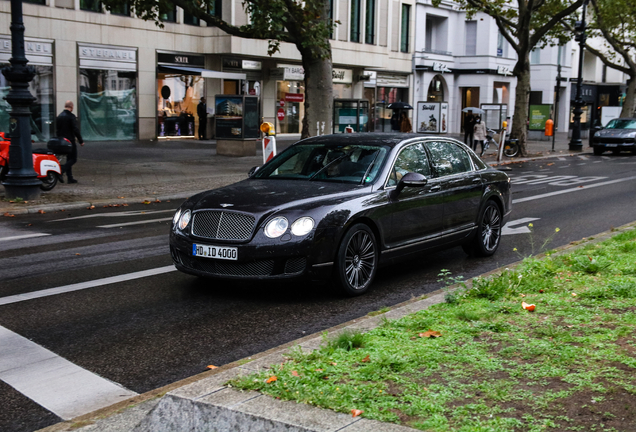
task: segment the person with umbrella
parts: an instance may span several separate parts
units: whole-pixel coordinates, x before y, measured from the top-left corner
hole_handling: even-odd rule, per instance
[[[391,103],[387,106],[388,109],[392,109],[393,111],[390,121],[392,131],[402,131],[402,120],[403,118],[401,114],[406,114],[405,110],[411,110],[414,108],[407,103],[399,101]],[[408,121],[408,115],[407,118]]]
[[[471,112],[467,112],[464,118],[464,140],[465,144],[472,148],[474,139],[474,131],[475,121],[474,117]]]

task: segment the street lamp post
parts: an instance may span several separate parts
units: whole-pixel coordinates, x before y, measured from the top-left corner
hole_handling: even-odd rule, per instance
[[[582,78],[583,60],[586,38],[585,30],[586,26],[585,17],[586,19],[586,8],[589,0],[585,0],[583,3],[582,16],[581,21],[576,21],[575,30],[579,33],[575,36],[575,40],[579,42],[579,60],[576,98],[574,102],[575,108],[573,111],[574,114],[572,136],[569,145],[569,150],[582,150],[581,129],[581,115],[583,111],[582,108],[585,105],[582,99]]]
[[[552,136],[552,152],[556,151],[555,150],[555,138],[558,125],[559,116],[558,115],[560,96],[561,71],[561,70],[560,57],[557,67],[557,73],[555,91],[555,97],[554,120],[554,126]]]
[[[35,99],[28,90],[29,83],[35,75],[35,69],[27,64],[24,41],[24,27],[22,17],[22,0],[11,0],[11,16],[12,56],[9,61],[11,66],[1,71],[11,85],[11,90],[5,98],[11,106],[9,130],[11,141],[9,149],[9,169],[4,185],[6,199],[20,198],[24,200],[30,200],[39,197],[41,181],[37,179],[37,175],[33,167],[30,119],[31,113],[29,108]]]

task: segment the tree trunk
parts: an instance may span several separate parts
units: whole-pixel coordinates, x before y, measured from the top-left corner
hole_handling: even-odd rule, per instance
[[[620,117],[632,117],[636,116],[636,74],[632,74],[634,75],[630,75],[625,101],[621,113]]]
[[[302,126],[302,131],[301,138],[304,138],[332,133],[333,103],[332,62],[330,54],[327,58],[322,58],[314,53],[305,50],[301,51],[305,76],[305,111]]]
[[[512,124],[511,137],[519,139],[520,151],[520,156],[527,157],[527,126],[529,105],[530,87],[530,69],[529,54],[525,53],[525,61],[520,57],[514,69],[514,72],[517,78],[515,106]]]

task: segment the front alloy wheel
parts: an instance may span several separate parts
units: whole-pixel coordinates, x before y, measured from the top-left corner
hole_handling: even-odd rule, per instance
[[[367,291],[372,282],[377,270],[378,256],[378,252],[377,243],[374,234],[368,226],[364,224],[356,224],[348,231],[342,241],[338,251],[337,262],[337,276],[341,287],[346,294],[352,296],[360,295]]]
[[[493,255],[496,251],[499,245],[502,229],[502,218],[499,206],[494,201],[489,201],[481,213],[478,221],[477,232],[470,244],[463,245],[464,251],[471,255],[475,255],[485,257]]]

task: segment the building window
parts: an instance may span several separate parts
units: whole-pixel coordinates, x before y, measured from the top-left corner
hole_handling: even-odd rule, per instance
[[[85,11],[102,12],[102,6],[101,1],[97,0],[80,0],[80,9]]]
[[[23,0],[24,3],[29,3],[42,5],[46,5],[46,0]]]
[[[171,9],[165,10],[160,10],[159,15],[160,20],[167,22],[176,22],[176,18],[177,14],[176,11],[176,7],[172,7]]]
[[[330,28],[329,39],[334,39],[334,33],[333,35],[334,27],[334,19],[333,4],[334,0],[330,0],[329,7],[329,22]]]
[[[222,8],[222,0],[213,0],[208,6],[208,14],[209,14],[216,17],[221,18]]]
[[[361,0],[351,0],[351,19],[350,42],[360,42],[360,16]]]
[[[530,56],[530,64],[540,64],[541,61],[540,50],[539,48],[535,48],[531,51]]]
[[[497,48],[497,56],[500,57],[507,57],[508,55],[508,46],[507,41],[499,29],[498,35]]]
[[[195,16],[190,12],[189,11],[184,9],[184,15],[183,20],[184,24],[199,26],[200,22],[199,18]]]
[[[410,25],[410,10],[411,6],[409,5],[403,4],[402,7],[401,33],[401,39],[400,52],[409,52]]]
[[[466,21],[466,37],[465,44],[466,50],[465,55],[472,56],[476,55],[476,47],[477,25],[477,21]]]
[[[370,44],[375,44],[375,0],[367,0],[366,3],[365,28],[365,43]]]
[[[448,31],[447,18],[427,14],[426,19],[425,42],[424,52],[446,55],[452,55],[447,50],[448,43],[447,39]]]
[[[118,15],[126,16],[130,16],[130,5],[128,1],[125,2],[116,4],[112,6],[110,10],[111,14]]]

